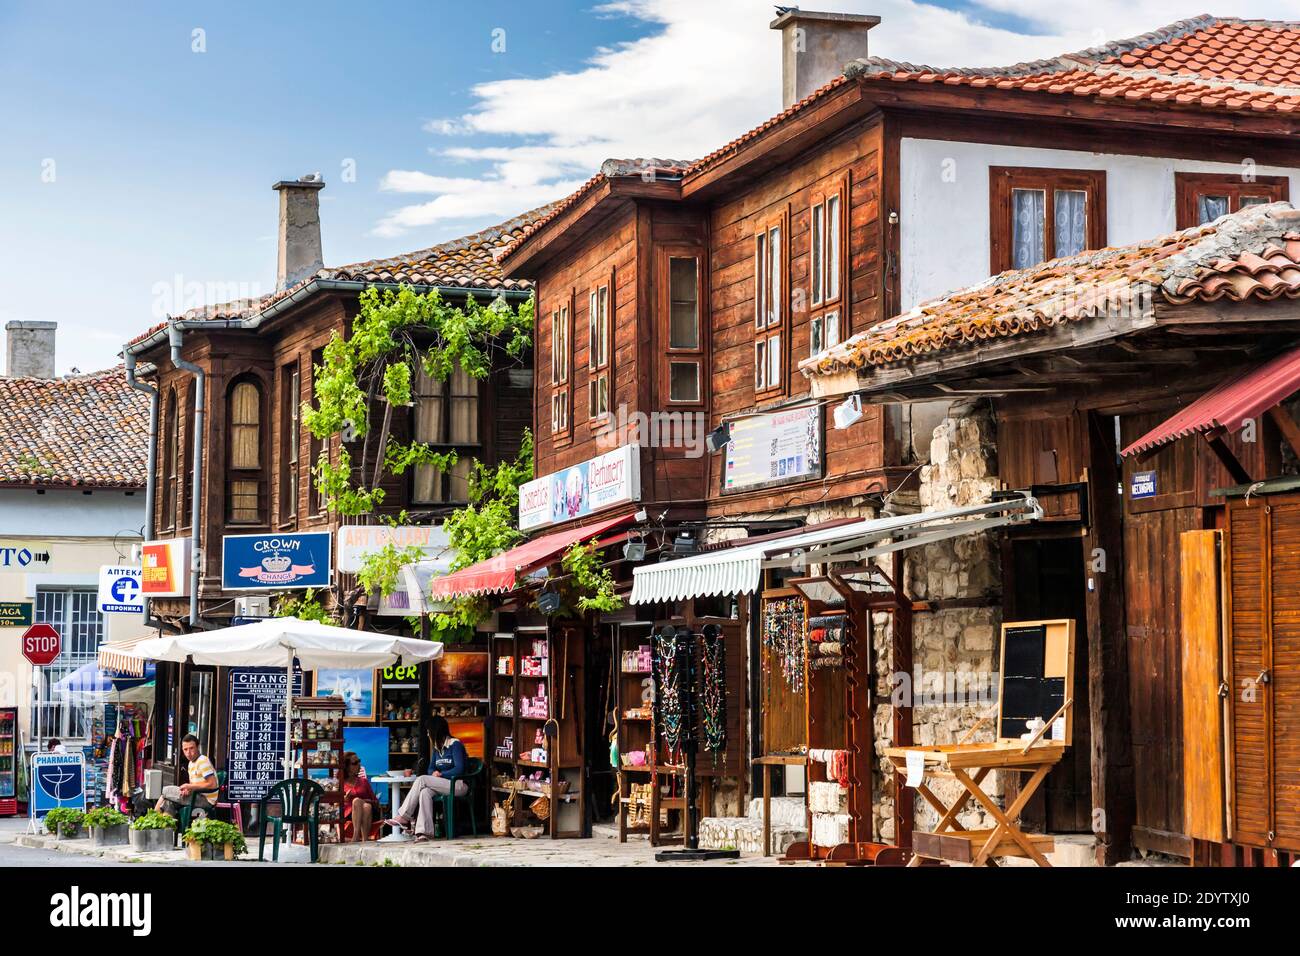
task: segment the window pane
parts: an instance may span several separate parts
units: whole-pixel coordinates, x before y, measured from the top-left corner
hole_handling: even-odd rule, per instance
[[[769,387],[775,388],[780,386],[783,380],[781,372],[781,339],[779,335],[771,337],[768,341],[768,368],[767,381]]]
[[[1044,215],[1045,193],[1040,190],[1029,190],[1015,189],[1012,193],[1013,232],[1012,237],[1012,267],[1016,269],[1027,268],[1042,261],[1044,257]]]
[[[824,330],[825,348],[831,347],[837,344],[841,341],[839,317],[838,312],[829,312],[824,317]]]
[[[754,287],[755,317],[756,326],[761,329],[765,326],[766,308],[765,302],[766,278],[766,251],[765,238],[764,234],[759,234],[756,238],[755,257],[755,283]]]
[[[609,380],[607,375],[603,375],[598,379],[599,399],[598,413],[603,415],[608,412],[609,408],[609,391],[608,393]]]
[[[695,362],[670,362],[670,400],[681,402],[696,402],[700,400],[699,363]]]
[[[1057,257],[1077,255],[1086,249],[1086,192],[1079,190],[1057,190],[1054,194],[1054,216],[1055,220],[1054,235],[1055,248],[1054,252]]]
[[[229,501],[230,513],[230,521],[235,522],[257,522],[260,517],[258,502],[259,482],[247,480],[231,480],[230,485]]]
[[[563,347],[563,340],[559,312],[552,312],[552,372],[551,379],[553,384],[563,381],[561,370],[562,366],[561,358]]]
[[[780,259],[781,247],[780,227],[775,227],[769,230],[769,239],[768,244],[769,254],[768,277],[768,303],[767,320],[769,326],[777,324],[781,321],[781,279],[782,275]]]
[[[589,296],[589,340],[588,344],[589,354],[589,369],[593,370],[598,367],[598,347],[597,336],[598,314],[598,303],[597,294],[594,290]]]
[[[449,485],[448,496],[449,501],[463,502],[468,500],[469,494],[469,477],[473,459],[469,456],[462,454],[455,465],[451,469],[448,475],[448,481]]]
[[[442,486],[442,472],[430,465],[420,465],[415,468],[413,498],[418,503],[439,503],[443,501]]]
[[[601,368],[607,365],[609,360],[609,329],[608,288],[600,288],[599,293],[599,360]]]
[[[260,394],[256,386],[245,381],[234,388],[231,399],[231,469],[255,469],[260,467],[259,441],[260,431]]]
[[[841,248],[840,201],[839,196],[833,196],[827,199],[827,248],[825,256],[826,282],[826,294],[828,299],[835,299],[839,294]]]
[[[568,381],[570,356],[569,327],[569,317],[567,308],[562,308],[559,313],[558,344],[556,351],[559,373],[558,381],[563,382]]]
[[[810,251],[810,286],[811,302],[816,303],[822,302],[822,256],[824,240],[823,218],[824,210],[822,205],[818,204],[812,207]]]
[[[766,386],[766,369],[767,365],[766,356],[766,341],[757,341],[755,344],[755,386],[756,390],[763,390]]]
[[[670,261],[669,278],[670,318],[670,349],[698,349],[699,343],[697,259],[673,257]]]
[[[818,316],[812,320],[810,326],[810,354],[814,355],[822,351],[825,347],[823,332],[823,317]]]
[[[1198,224],[1203,224],[1211,222],[1229,212],[1229,200],[1227,196],[1198,195],[1197,199],[1198,207]]]
[[[1266,204],[1273,201],[1270,196],[1240,196],[1239,208],[1245,208],[1251,206]]]
[[[453,372],[450,381],[450,419],[448,427],[448,442],[455,444],[478,444],[478,405],[479,383],[475,378],[457,367]]]

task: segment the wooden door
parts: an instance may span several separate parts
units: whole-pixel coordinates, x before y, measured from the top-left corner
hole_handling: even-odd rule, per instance
[[[1181,632],[1183,737],[1184,827],[1187,836],[1219,843],[1226,839],[1223,728],[1226,694],[1221,695],[1223,672],[1220,530],[1186,531],[1180,537],[1181,594]]]

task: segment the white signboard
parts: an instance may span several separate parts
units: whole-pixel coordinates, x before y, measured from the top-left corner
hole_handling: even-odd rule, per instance
[[[120,566],[102,566],[99,573],[98,592],[98,604],[101,613],[115,613],[142,614],[144,610],[144,596],[142,588],[143,571],[140,567]]]
[[[557,524],[589,515],[617,505],[638,501],[640,497],[639,473],[640,445],[630,443],[616,450],[524,484],[520,488],[519,522],[521,530],[528,530],[546,525]]]
[[[731,438],[726,449],[723,476],[723,493],[802,481],[820,477],[822,473],[822,410],[820,405],[804,405],[798,407],[735,419],[729,423]]]
[[[342,573],[355,573],[361,569],[366,555],[380,551],[388,544],[394,544],[399,550],[414,545],[432,557],[439,557],[450,549],[446,532],[441,525],[409,526],[366,525],[362,526],[341,526],[336,533],[336,567]]]
[[[48,570],[52,559],[48,545],[39,542],[20,541],[0,543],[0,572],[32,572]]]

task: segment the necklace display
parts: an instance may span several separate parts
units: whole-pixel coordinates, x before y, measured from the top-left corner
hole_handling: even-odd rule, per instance
[[[669,761],[677,755],[681,745],[683,725],[683,688],[685,672],[682,650],[682,642],[677,636],[667,637],[656,634],[654,667],[655,687],[655,706],[657,712],[660,736],[669,751]]]
[[[717,755],[726,749],[726,665],[724,636],[719,633],[712,637],[703,636],[702,665],[703,745],[705,750],[712,752],[716,763]]]
[[[763,623],[763,641],[770,657],[778,660],[787,687],[795,694],[803,693],[804,684],[805,633],[804,600],[798,597],[769,599],[765,604]]]

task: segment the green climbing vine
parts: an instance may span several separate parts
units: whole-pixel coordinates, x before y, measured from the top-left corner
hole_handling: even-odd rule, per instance
[[[293,617],[332,625],[335,621],[322,600],[310,588],[301,594],[284,594],[277,598],[273,611],[275,617]]]
[[[562,569],[569,577],[561,587],[561,593],[569,592],[571,606],[582,612],[594,611],[611,612],[619,610],[623,605],[622,599],[617,595],[615,582],[610,568],[602,564],[597,542],[593,539],[584,546],[580,541],[571,546],[562,557]]]

